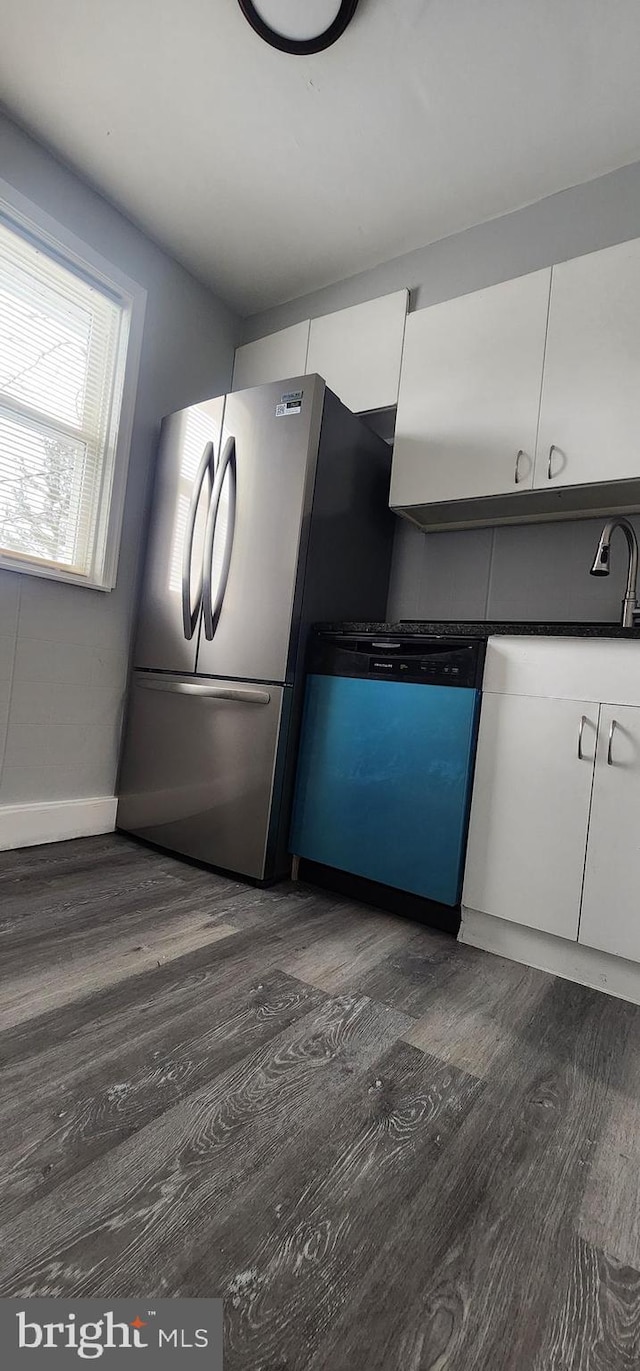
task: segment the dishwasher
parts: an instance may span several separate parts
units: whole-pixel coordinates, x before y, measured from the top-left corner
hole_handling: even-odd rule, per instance
[[[289,849],[297,860],[299,876],[371,903],[416,917],[448,931],[457,932],[486,642],[472,637],[383,636],[367,633],[321,632],[311,639]]]

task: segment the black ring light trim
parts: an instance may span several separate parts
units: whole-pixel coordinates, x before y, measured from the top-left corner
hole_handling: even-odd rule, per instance
[[[309,55],[325,50],[341,37],[354,16],[359,0],[343,0],[337,15],[330,25],[322,34],[307,40],[296,40],[285,37],[269,26],[257,12],[251,0],[238,0],[241,10],[256,33],[273,47],[292,55]]]

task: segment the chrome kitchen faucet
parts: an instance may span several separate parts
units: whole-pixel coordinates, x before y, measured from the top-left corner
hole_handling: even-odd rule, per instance
[[[610,571],[610,543],[613,532],[619,527],[625,535],[628,547],[629,557],[626,591],[622,604],[621,625],[627,628],[634,627],[640,620],[640,608],[637,597],[637,584],[639,553],[637,536],[631,523],[627,518],[618,516],[608,520],[602,531],[593,564],[589,573],[594,576],[608,576]]]

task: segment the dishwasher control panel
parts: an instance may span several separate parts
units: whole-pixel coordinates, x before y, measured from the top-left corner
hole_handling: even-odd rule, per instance
[[[385,639],[371,635],[343,636],[338,633],[319,633],[311,642],[308,666],[309,672],[339,676],[365,677],[434,685],[456,686],[477,689],[481,687],[486,645],[485,639],[457,638],[421,638],[417,636]]]

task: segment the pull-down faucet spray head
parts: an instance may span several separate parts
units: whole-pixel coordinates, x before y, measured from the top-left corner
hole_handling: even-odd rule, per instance
[[[629,552],[628,574],[625,595],[622,604],[621,622],[623,627],[633,627],[640,616],[640,611],[637,599],[637,586],[639,551],[638,542],[634,528],[628,519],[619,516],[609,520],[603,528],[590,572],[594,576],[608,576],[610,571],[610,544],[612,535],[616,528],[620,528],[625,536]]]
[[[598,545],[593,564],[590,570],[591,576],[602,577],[610,575],[609,555],[610,553],[610,533],[608,533],[609,525],[606,525],[601,535]]]

